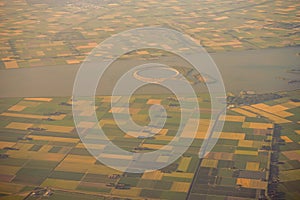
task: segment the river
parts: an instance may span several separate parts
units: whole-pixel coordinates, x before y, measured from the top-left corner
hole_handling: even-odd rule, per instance
[[[212,53],[210,54],[217,65],[222,75],[227,92],[232,92],[236,93],[242,90],[252,90],[258,93],[273,92],[287,90],[294,90],[300,88],[300,83],[287,83],[291,80],[300,80],[299,73],[291,73],[287,70],[295,69],[299,69],[300,64],[300,47],[287,47],[283,48],[273,48],[232,52]],[[63,66],[49,66],[33,68],[25,68],[4,70],[0,70],[0,97],[39,97],[72,96],[73,83],[78,69],[80,65],[65,65]],[[112,73],[101,80],[100,85],[96,94],[108,95],[113,85],[112,80],[116,79],[133,65],[143,64],[139,59],[133,62],[126,60],[121,60],[112,67]],[[160,89],[153,87],[151,92],[155,92]],[[177,62],[175,60],[171,62]]]

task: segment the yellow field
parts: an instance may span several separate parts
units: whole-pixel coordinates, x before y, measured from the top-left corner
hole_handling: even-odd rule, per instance
[[[201,166],[204,167],[217,168],[218,162],[218,160],[207,159],[203,159],[201,163]]]
[[[266,189],[268,184],[267,182],[262,181],[253,179],[239,178],[238,177],[236,185],[237,184],[238,185],[242,185],[242,187],[257,189]]]
[[[125,113],[125,109],[127,108],[124,107],[112,107],[109,111],[109,113]]]
[[[243,124],[243,128],[247,128],[258,129],[265,129],[272,128],[275,126],[271,123],[265,123],[249,122],[244,122]]]
[[[165,145],[151,144],[143,144],[142,147],[145,148],[155,149],[159,149],[163,147]]]
[[[63,159],[64,155],[65,154],[51,153],[40,152],[30,151],[25,151],[27,152],[21,151],[10,151],[7,153],[10,157],[15,158],[27,159],[38,160],[55,161],[61,161]]]
[[[169,141],[173,140],[174,137],[172,136],[158,135],[156,135],[155,138],[157,140],[162,140]]]
[[[139,55],[146,55],[151,54],[147,51],[137,51],[136,53]]]
[[[19,105],[15,105],[11,107],[7,110],[12,111],[18,111],[18,112],[23,110],[27,107],[25,106]]]
[[[262,103],[258,103],[260,104],[254,104],[250,106],[263,110],[269,110],[270,108],[270,106],[266,104]]]
[[[166,135],[168,131],[168,129],[161,129],[161,132],[160,130],[159,134],[164,135]]]
[[[5,127],[6,128],[15,129],[22,130],[26,130],[34,125],[32,124],[26,123],[12,122]]]
[[[67,116],[64,114],[59,114],[61,115],[53,116],[49,116],[49,118],[56,120],[61,120],[65,118]]]
[[[282,104],[281,105],[288,108],[289,109],[295,108],[300,106],[300,104],[296,102],[288,101],[290,102],[286,102]]]
[[[46,116],[36,115],[28,114],[12,113],[5,112],[0,114],[3,116],[14,117],[24,118],[37,119],[43,119],[47,118]]]
[[[52,101],[52,98],[24,98],[24,100],[31,101],[37,101],[48,102]]]
[[[246,169],[247,170],[254,171],[258,171],[259,169],[259,167],[260,163],[258,162],[247,162]]]
[[[266,112],[274,114],[279,116],[283,118],[285,118],[293,115],[294,114],[284,111],[288,109],[289,108],[282,105],[279,105],[269,106],[265,104],[261,103],[259,104],[252,105],[252,107],[262,110]]]
[[[250,117],[255,117],[258,115],[253,113],[240,108],[233,108],[230,110],[232,110],[245,116]]]
[[[244,122],[242,126],[244,128],[250,128],[250,122]]]
[[[79,60],[66,60],[67,64],[78,64],[82,61]]]
[[[198,139],[204,139],[206,136],[207,132],[200,131],[199,130],[196,134],[195,138]]]
[[[283,111],[288,109],[288,108],[282,105],[273,105],[275,106],[271,106],[270,109],[272,112],[278,112]]]
[[[283,118],[286,118],[294,115],[295,114],[285,111],[277,111],[279,112],[275,112],[273,113]]]
[[[5,66],[6,69],[11,69],[18,68],[19,67],[17,62],[15,61],[10,61],[8,62],[3,62]]]
[[[75,138],[71,138],[55,137],[47,136],[43,136],[31,135],[33,136],[29,136],[34,140],[38,140],[49,141],[60,142],[75,143],[79,142],[80,139]]]
[[[209,119],[200,119],[199,126],[198,128],[200,128],[197,130],[202,131],[200,130],[204,131],[202,129],[209,126],[211,120]]]
[[[198,127],[198,132],[203,132],[207,133],[209,126],[210,121],[204,121],[201,119],[199,124]]]
[[[40,124],[41,125],[37,125],[37,127],[47,129],[46,131],[53,132],[68,133],[70,133],[74,128],[75,127],[67,126],[58,126],[54,125]]]
[[[288,123],[292,121],[288,120],[287,120],[283,118],[277,116],[256,108],[249,106],[243,106],[242,108],[258,114],[265,117],[269,119],[275,123]]]
[[[12,147],[17,143],[13,142],[8,142],[0,141],[0,149],[3,149],[5,147]]]
[[[238,146],[241,147],[253,147],[253,145],[254,141],[252,140],[239,140]]]
[[[229,115],[225,115],[227,116],[222,115],[221,120],[227,121],[238,122],[244,122],[245,120],[245,116],[241,116]]]
[[[173,182],[171,189],[171,191],[180,192],[188,192],[190,185],[190,183],[186,182]]]
[[[142,179],[157,180],[161,180],[164,174],[160,171],[155,171],[151,172],[147,172],[143,174]]]
[[[223,17],[218,17],[214,18],[214,20],[219,21],[219,20],[223,20],[229,18],[226,16],[221,16]]]
[[[294,142],[287,136],[280,136],[282,140],[283,139],[286,143],[289,143]]]
[[[108,103],[113,102],[113,103],[119,101],[119,99],[122,97],[118,96],[103,96],[102,99],[103,97],[102,102],[104,102]]]
[[[247,155],[251,155],[258,156],[258,152],[254,151],[240,150],[235,150],[235,154]]]
[[[219,138],[224,139],[239,140],[243,140],[245,137],[245,133],[239,133],[225,132],[221,132],[220,136],[219,137]]]
[[[137,197],[140,195],[141,189],[139,188],[131,188],[128,190],[122,190],[113,188],[111,192],[112,195],[124,196]]]
[[[106,145],[102,144],[86,144],[89,148],[94,149],[104,149]],[[86,148],[84,144],[82,143],[78,143],[76,146],[76,148]]]
[[[127,155],[110,154],[108,153],[102,153],[101,156],[103,158],[114,159],[118,159],[129,160],[133,159],[133,156]]]
[[[15,117],[22,118],[37,119],[45,119],[50,118],[56,120],[61,120],[67,115],[62,114],[64,115],[53,116],[49,116],[39,115],[28,114],[14,113],[5,112],[0,114],[3,116]]]
[[[149,99],[146,104],[161,104],[161,100],[159,99]]]
[[[178,170],[186,172],[184,171],[188,171],[187,170],[192,159],[192,157],[182,157],[178,167]]]
[[[77,189],[75,188],[79,185],[80,181],[63,180],[57,179],[48,178],[40,185],[43,187],[51,187],[55,188],[68,189],[72,190]]]

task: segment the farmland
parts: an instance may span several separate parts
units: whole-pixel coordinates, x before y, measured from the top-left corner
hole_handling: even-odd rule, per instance
[[[213,149],[206,157],[199,160],[198,155],[199,147],[203,141],[210,119],[201,119],[199,130],[193,143],[183,155],[174,163],[160,170],[139,174],[124,173],[110,168],[102,164],[89,154],[81,142],[71,121],[71,107],[61,102],[73,103],[67,98],[50,98],[49,102],[41,99],[1,99],[1,107],[7,107],[0,112],[1,124],[1,153],[9,156],[0,160],[1,177],[1,193],[7,195],[15,195],[21,198],[30,192],[32,187],[49,187],[53,189],[55,195],[64,196],[66,191],[87,195],[92,199],[95,195],[137,199],[143,198],[162,199],[184,199],[190,190],[189,199],[223,197],[227,195],[243,198],[250,197],[254,199],[267,194],[270,162],[270,150],[272,146],[274,124],[269,117],[274,115],[281,119],[282,131],[280,139],[288,145],[281,146],[280,157],[285,163],[279,166],[280,170],[279,175],[283,182],[278,187],[284,191],[287,186],[299,181],[297,169],[297,162],[299,162],[299,138],[298,127],[294,133],[288,132],[291,121],[299,121],[296,110],[300,105],[290,100],[292,98],[298,98],[295,92],[285,94],[284,98],[257,105],[249,105],[261,112],[255,112],[247,107],[232,108],[226,118],[222,118],[225,122],[224,130],[220,135],[219,140]],[[118,129],[110,113],[111,108],[108,102],[109,97],[99,96],[96,100],[96,112],[99,116],[99,123],[112,141],[125,150],[145,152],[159,149],[174,137],[173,130],[177,127],[178,119],[168,118],[165,127],[154,138],[144,139],[129,137]],[[158,103],[166,107],[174,100],[170,98],[152,95],[146,97],[136,95],[131,100],[136,119],[147,118],[145,110],[149,109],[151,103]],[[268,116],[256,118],[262,112],[269,112]],[[124,184],[129,188],[122,190],[115,186]],[[170,117],[180,111],[173,108]],[[23,104],[23,109],[10,109]],[[53,113],[56,120],[45,120],[44,118],[51,118]],[[91,124],[80,124],[84,128],[91,127]],[[205,102],[207,97],[203,96],[199,103]],[[270,105],[279,109],[269,109]],[[147,97],[148,101],[141,101]],[[114,101],[122,100],[119,98]],[[203,112],[207,112],[204,108]],[[243,110],[247,110],[246,114]]]
[[[58,191],[65,190],[88,194],[100,194],[104,196],[109,195],[124,198],[176,198],[183,198],[189,189],[197,161],[197,147],[196,143],[190,147],[188,154],[180,158],[176,162],[162,170],[141,174],[128,174],[106,167],[89,154],[79,139],[73,124],[69,121],[72,114],[70,106],[61,102],[73,103],[67,98],[48,98],[48,100],[36,98],[24,98],[17,101],[10,99],[1,99],[1,104],[7,107],[1,114],[1,152],[9,157],[0,160],[2,169],[1,180],[3,185],[1,193],[6,194],[18,193],[20,197],[27,193],[23,190],[29,186],[50,187]],[[116,113],[122,109],[110,108],[110,97],[99,96],[96,101],[98,105],[95,112],[100,115],[99,124],[108,134],[109,138],[120,147],[130,151],[152,151],[160,148],[174,137],[174,131],[178,125],[178,119],[169,117],[164,128],[158,134],[155,139],[141,139],[129,137],[118,128],[110,113],[113,109]],[[175,100],[171,98],[154,96],[136,96],[131,99],[131,106],[137,120],[147,119],[146,111],[152,104],[160,104],[167,106]],[[94,125],[87,123],[81,123],[78,128],[90,128]],[[128,184],[128,189],[124,190],[116,188],[118,184]],[[170,116],[176,116],[180,109],[173,108]],[[207,118],[201,125],[203,131],[207,129]],[[195,142],[201,143],[201,139],[196,139]],[[119,97],[114,101],[123,101]],[[22,105],[22,109],[14,109]],[[157,192],[155,197],[153,192]],[[159,158],[164,160],[163,156]],[[145,101],[142,99],[150,99]]]
[[[0,68],[7,69],[49,66],[79,65],[90,51],[106,38],[112,35],[128,29],[151,26],[160,26],[177,30],[190,35],[210,52],[239,51],[243,50],[293,46],[299,45],[299,39],[297,35],[297,20],[293,16],[299,14],[299,4],[292,1],[253,1],[249,2],[239,1],[235,5],[230,1],[216,1],[212,5],[211,1],[183,2],[176,0],[167,1],[162,4],[156,0],[149,0],[141,2],[135,0],[124,3],[120,1],[108,2],[71,0],[53,1],[48,0],[41,2],[35,0],[23,1],[17,0],[11,1],[5,0],[0,3],[0,14],[6,19],[1,23]],[[148,51],[143,50],[137,54],[142,56],[149,55]],[[152,13],[154,9],[156,13]]]

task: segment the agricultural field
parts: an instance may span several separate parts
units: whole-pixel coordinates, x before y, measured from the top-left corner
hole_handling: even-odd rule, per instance
[[[17,198],[25,198],[35,187],[52,188],[53,196],[42,198],[51,199],[55,197],[66,199],[73,194],[88,195],[82,198],[92,199],[98,197],[112,196],[120,198],[139,199],[205,199],[224,198],[229,195],[238,198],[256,199],[268,194],[268,182],[270,174],[271,150],[274,140],[274,125],[269,116],[278,116],[283,123],[277,124],[282,127],[281,133],[277,141],[281,143],[279,157],[279,161],[284,163],[279,165],[279,170],[280,183],[278,188],[286,193],[288,197],[298,195],[297,190],[290,190],[291,185],[296,189],[296,183],[300,180],[298,175],[299,157],[299,118],[297,110],[300,106],[298,102],[292,101],[298,98],[297,92],[285,93],[283,98],[249,106],[258,110],[251,110],[244,107],[232,108],[228,112],[227,116],[219,119],[225,121],[224,129],[219,136],[219,140],[211,152],[202,159],[198,158],[199,149],[205,137],[209,122],[209,113],[203,115],[194,141],[185,153],[175,162],[160,170],[139,174],[124,173],[105,166],[91,156],[79,139],[74,127],[71,110],[72,101],[68,98],[35,98],[1,99],[0,127],[0,139],[1,155],[9,156],[0,159],[0,177],[1,193],[4,199]],[[123,133],[114,122],[111,111],[119,112],[123,109],[110,107],[110,97],[102,96],[96,98],[96,112],[100,125],[111,141],[120,147],[128,151],[145,152],[157,150],[164,146],[174,137],[178,122],[178,108],[172,108],[164,128],[152,138],[134,138]],[[166,106],[173,102],[173,98],[152,95],[131,97],[131,110],[134,114],[134,120],[142,125],[147,123],[147,111],[150,106],[157,103]],[[208,96],[200,97],[199,105],[206,105]],[[79,126],[86,129],[90,128],[92,124],[84,123]],[[122,101],[122,98],[114,98],[114,101]],[[202,113],[209,112],[204,107]],[[267,112],[268,116],[259,115]],[[117,186],[127,187],[121,189]],[[29,199],[34,199],[31,195]]]
[[[300,139],[299,134],[299,110],[300,105],[299,100],[299,91],[279,93],[283,96],[282,98],[257,104],[232,108],[227,113],[229,114],[225,117],[226,123],[222,131],[237,130],[237,133],[225,132],[221,134],[217,144],[207,157],[201,160],[188,199],[225,199],[229,196],[234,196],[240,199],[247,199],[251,198],[258,199],[268,195],[272,198],[293,199],[299,199],[299,193],[297,188],[300,180],[299,175],[299,143]],[[274,196],[274,191],[277,189],[277,196]],[[271,153],[270,149],[275,151]]]
[[[106,38],[122,31],[140,27],[155,26],[160,26],[177,30],[187,34],[194,38],[210,52],[231,51],[277,47],[298,46],[300,41],[297,32],[297,20],[295,16],[299,15],[299,3],[292,1],[240,1],[234,3],[230,0],[223,1],[219,0],[212,4],[210,0],[200,1],[186,1],[174,0],[163,2],[156,0],[139,1],[135,0],[123,2],[118,0],[113,2],[92,0],[87,1],[71,0],[47,0],[43,1],[31,0],[3,0],[0,4],[0,15],[4,18],[0,26],[0,68],[9,69],[48,66],[76,65],[81,63],[90,51]],[[148,51],[141,51],[138,55],[148,55]]]
[[[275,138],[273,147],[276,151],[272,157],[273,167],[275,177],[272,178],[275,186],[283,197],[278,197],[276,198],[293,199],[299,199],[300,195],[298,187],[300,181],[299,172],[300,162],[299,158],[300,140],[299,131],[300,127],[299,118],[300,120],[299,109],[300,105],[299,98],[300,100],[299,90],[279,93],[283,96],[282,98],[248,106],[242,106],[239,108],[234,108],[231,110],[240,113],[246,111],[265,119],[276,124],[277,128],[277,133]],[[269,189],[272,190],[274,186],[270,186]]]
[[[1,155],[7,156],[0,159],[0,172],[1,193],[4,197],[9,199],[11,194],[22,199],[35,187],[50,188],[54,191],[54,195],[63,196],[61,192],[68,191],[88,195],[99,195],[103,197],[108,196],[137,199],[145,198],[180,199],[185,198],[190,186],[198,160],[197,154],[199,150],[198,146],[203,140],[197,138],[187,152],[174,163],[162,170],[141,174],[124,173],[105,166],[98,161],[89,153],[81,142],[74,126],[71,110],[72,101],[68,98],[31,98],[5,99],[0,100],[1,110],[0,116],[1,120],[0,139]],[[112,116],[112,112],[123,112],[123,108],[118,107],[110,108],[110,101],[123,101],[123,98],[111,98],[106,96],[96,97],[96,113],[99,120],[99,124],[112,142],[127,151],[147,152],[159,149],[169,142],[175,135],[179,121],[180,109],[173,106],[164,128],[152,138],[146,139],[130,137],[122,132],[118,127]],[[137,124],[146,124],[149,119],[147,111],[153,104],[160,104],[167,107],[171,104],[177,103],[176,99],[168,97],[149,95],[147,96],[134,96],[131,100],[131,111]],[[86,129],[92,128],[95,124],[85,122],[77,124],[79,128]],[[207,129],[209,119],[203,119],[199,127],[204,133]],[[82,112],[82,116],[90,116],[91,112]],[[127,188],[119,189],[119,185],[123,185]],[[200,103],[209,96],[205,96]],[[162,155],[159,159],[165,159]],[[208,112],[206,108],[203,112]],[[95,148],[99,147],[95,143]],[[29,195],[29,199],[34,198]]]
[[[298,91],[287,93],[287,96],[284,98],[269,102],[265,103],[271,106],[276,106],[286,108],[284,112],[277,115],[291,122],[279,124],[280,134],[278,140],[279,144],[278,146],[279,150],[277,155],[279,174],[279,179],[278,190],[285,194],[285,199],[299,199],[300,197],[299,189],[300,179],[299,175],[300,161],[299,153],[300,145],[300,137],[299,133],[300,125],[300,120],[299,111],[300,103],[299,101],[300,97],[299,93]]]
[[[188,199],[194,200],[199,199],[224,199],[229,198],[229,196],[241,199],[255,199],[262,198],[267,195],[270,159],[270,150],[272,145],[273,129],[274,124],[263,119],[259,119],[240,115],[240,113],[235,113],[231,112],[226,117],[223,131],[220,135],[218,142],[209,154],[205,158],[201,159],[200,164],[198,167]],[[271,137],[271,141],[267,139]]]

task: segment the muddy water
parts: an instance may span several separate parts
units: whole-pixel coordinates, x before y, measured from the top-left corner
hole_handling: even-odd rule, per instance
[[[222,75],[226,89],[226,91],[235,92],[242,90],[253,90],[257,92],[270,92],[286,90],[300,89],[300,83],[287,83],[292,80],[300,80],[299,73],[290,73],[289,70],[300,68],[300,47],[287,47],[285,48],[280,48],[253,50],[235,52],[215,53],[211,55],[218,67]],[[63,66],[48,66],[36,68],[31,68],[4,70],[0,70],[0,97],[54,96],[71,96],[72,92],[73,84],[79,65],[67,65]],[[124,73],[133,66],[136,66],[145,63],[141,60],[127,61],[129,60],[120,60],[114,64],[100,82],[98,89],[97,94],[102,94],[109,95],[115,81]],[[154,85],[143,92],[148,93],[159,93],[165,91]],[[162,62],[166,64],[172,65],[179,62],[178,60],[169,58],[163,58]]]

